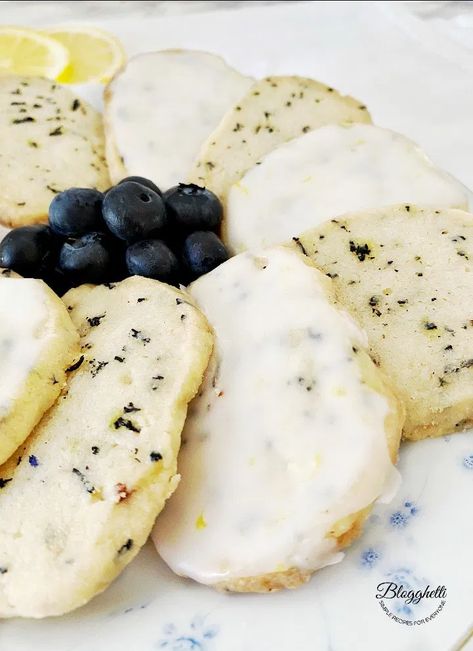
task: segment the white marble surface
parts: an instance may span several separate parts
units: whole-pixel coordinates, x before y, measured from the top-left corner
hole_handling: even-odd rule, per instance
[[[31,17],[44,21],[59,22],[63,20],[93,20],[108,17],[114,17],[126,15],[141,16],[167,16],[218,10],[225,10],[257,5],[269,5],[280,4],[280,0],[229,1],[225,0],[219,1],[191,0],[162,1],[156,0],[144,1],[140,0],[110,1],[92,1],[88,0],[74,1],[27,1],[22,2],[10,1],[0,3],[0,11],[7,13],[10,19],[21,19],[29,21]]]
[[[43,23],[48,21],[57,23],[63,20],[93,20],[107,17],[124,15],[145,16],[168,16],[219,10],[238,9],[259,5],[268,6],[290,2],[294,5],[294,0],[175,0],[168,1],[156,0],[93,1],[89,0],[74,1],[38,0],[40,1],[28,0],[21,2],[13,1],[0,1],[0,17],[4,22],[27,21],[35,20]],[[421,1],[407,1],[392,3],[400,5],[408,12],[428,22],[448,24],[450,29],[465,33],[465,38],[473,20],[473,1],[459,1],[423,0]],[[467,38],[467,45],[471,45],[471,39]]]

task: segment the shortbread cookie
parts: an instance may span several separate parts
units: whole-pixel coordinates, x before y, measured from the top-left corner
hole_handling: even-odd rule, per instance
[[[337,296],[367,332],[372,356],[391,381],[408,408],[404,436],[410,439],[420,439],[464,429],[473,425],[473,310],[471,300],[473,293],[473,215],[459,210],[440,210],[404,205],[371,212],[343,216],[301,236],[299,243],[318,267],[334,280]]]
[[[190,180],[196,184],[206,186],[224,200],[229,189],[236,182],[265,155],[279,145],[304,133],[328,124],[361,122],[370,124],[371,120],[366,107],[360,101],[345,95],[312,79],[292,76],[286,77],[273,76],[257,81],[246,94],[225,116],[215,131],[210,135],[202,148],[190,174]]]
[[[221,57],[204,52],[188,50],[166,50],[139,55],[131,59],[123,70],[116,75],[105,91],[105,115],[108,163],[113,182],[117,182],[127,175],[140,175],[151,179],[164,190],[185,180],[202,144],[211,132],[216,128],[224,114],[244,95],[253,82],[251,78],[244,76],[229,66]]]
[[[224,233],[227,245],[235,252],[281,243],[340,214],[406,202],[435,205],[441,207],[468,208],[468,197],[466,188],[447,173],[437,168],[415,144],[400,134],[372,125],[354,124],[350,126],[329,125],[301,136],[281,146],[270,153],[231,188],[228,196]]]
[[[64,300],[81,337],[83,358],[69,381],[67,392],[46,415],[25,445],[0,471],[0,616],[42,617],[67,612],[83,604],[109,584],[138,552],[148,536],[156,516],[177,484],[176,461],[188,402],[197,392],[211,352],[212,338],[207,322],[185,293],[153,280],[133,277],[115,285],[79,288],[66,294]]]
[[[63,303],[44,282],[34,279],[24,279],[5,269],[0,269],[0,464],[8,459],[25,440],[45,412],[54,402],[65,384],[69,367],[80,357],[79,338]]]
[[[103,126],[100,114],[66,88],[52,81],[38,78],[1,75],[0,80],[0,133],[1,145],[0,168],[0,222],[9,226],[18,226],[46,220],[50,203],[56,194],[69,187],[95,187],[102,191],[110,186],[105,158]]]
[[[404,412],[385,379],[372,362],[365,349],[365,337],[348,315],[335,307],[330,281],[301,254],[284,246],[236,256],[190,286],[190,293],[207,315],[216,333],[216,350],[201,391],[191,406],[178,462],[182,479],[178,489],[158,520],[152,536],[159,552],[175,572],[221,589],[240,591],[269,591],[284,587],[295,587],[308,579],[314,570],[341,560],[340,549],[356,537],[372,503],[392,488],[398,477],[395,466]]]

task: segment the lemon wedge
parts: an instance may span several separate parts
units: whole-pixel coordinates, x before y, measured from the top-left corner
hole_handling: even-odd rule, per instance
[[[67,49],[69,56],[69,63],[57,78],[59,82],[70,84],[81,84],[89,82],[107,83],[124,63],[126,59],[124,49],[116,37],[104,31],[88,26],[58,26],[42,31],[46,36],[53,39],[59,44]]]
[[[69,63],[69,56],[66,48],[57,41],[47,36],[28,29],[13,27],[0,27],[0,74],[13,74],[44,77],[54,79],[59,76]]]

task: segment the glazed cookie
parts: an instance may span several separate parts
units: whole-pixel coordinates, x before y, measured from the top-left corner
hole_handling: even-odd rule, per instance
[[[190,174],[190,181],[209,188],[224,201],[230,187],[235,183],[264,156],[279,145],[300,135],[328,124],[361,122],[370,123],[371,119],[366,107],[358,100],[341,94],[334,89],[312,79],[293,76],[274,76],[257,81],[226,115],[204,144]]]
[[[463,185],[441,169],[437,168],[414,143],[398,133],[372,125],[354,124],[350,125],[329,125],[301,136],[275,149],[250,170],[231,188],[228,196],[224,230],[225,243],[235,252],[281,243],[302,232],[340,214],[400,203],[426,203],[440,207],[468,208],[468,191]]]
[[[69,187],[95,187],[102,191],[110,186],[104,151],[104,137],[101,116],[83,100],[78,98],[68,89],[52,81],[38,78],[1,75],[0,80],[0,132],[2,147],[0,158],[0,222],[11,227],[45,221],[47,217],[49,204],[56,194]]]
[[[190,286],[190,293],[207,315],[216,335],[216,349],[202,388],[190,408],[179,459],[181,484],[157,522],[152,536],[160,554],[175,572],[217,588],[238,591],[268,591],[301,585],[316,569],[338,562],[344,555],[339,551],[357,536],[373,502],[393,491],[399,476],[394,468],[404,413],[386,380],[367,355],[365,337],[349,316],[335,305],[330,280],[315,268],[305,256],[284,246],[236,256]]]
[[[157,515],[177,484],[176,461],[188,403],[200,386],[212,347],[212,336],[205,318],[185,293],[153,280],[133,277],[114,285],[78,288],[67,293],[64,300],[81,337],[82,354],[69,381],[67,391],[42,420],[28,441],[0,471],[0,616],[42,617],[62,614],[82,605],[107,586],[135,556],[147,538]]]
[[[224,114],[244,95],[254,80],[242,75],[231,67],[220,57],[209,53],[189,50],[165,50],[140,55],[132,58],[110,83],[105,92],[105,113],[107,157],[112,179],[116,183],[128,174],[149,177],[164,190],[185,179],[202,144],[210,133],[216,128]]]
[[[1,269],[0,277],[0,463],[6,461],[25,440],[43,415],[52,405],[65,385],[69,367],[77,360],[80,354],[78,335],[63,303],[44,282],[34,279],[24,279],[5,269]]]
[[[459,210],[440,210],[404,205],[365,213],[345,215],[299,237],[299,243],[318,267],[333,279],[337,296],[366,331],[372,356],[391,381],[408,409],[403,435],[410,439],[421,439],[471,427],[473,420],[473,312],[471,306],[473,291],[473,215]]]

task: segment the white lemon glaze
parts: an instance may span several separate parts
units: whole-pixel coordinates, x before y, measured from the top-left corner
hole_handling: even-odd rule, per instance
[[[414,143],[401,135],[389,130],[366,124],[329,125],[310,132],[282,145],[266,156],[237,183],[232,186],[228,196],[226,216],[226,241],[235,252],[276,244],[284,241],[343,213],[379,207],[392,204],[411,203],[434,205],[439,208],[446,207],[466,208],[468,204],[468,191],[463,185],[445,172],[437,168]]]
[[[336,540],[327,537],[335,522],[367,506],[392,487],[397,472],[389,459],[385,433],[385,420],[390,408],[386,396],[368,387],[356,358],[366,338],[349,316],[334,307],[329,280],[297,252],[284,247],[277,247],[254,254],[242,253],[191,285],[190,292],[207,316],[216,333],[215,354],[198,397],[191,404],[178,464],[183,479],[158,521],[152,536],[160,554],[175,572],[210,585],[233,578],[257,576],[294,567],[311,570],[339,561],[343,556],[336,548]]]
[[[253,80],[240,74],[225,63],[222,58],[205,52],[182,50],[168,50],[144,54],[131,59],[124,70],[115,77],[110,86],[110,98],[106,111],[106,118],[112,131],[114,140],[128,174],[148,177],[165,189],[185,180],[203,142],[216,127],[223,116],[246,92]]]
[[[2,278],[0,282],[0,379],[0,419],[8,412],[13,402],[17,397],[28,376],[37,364],[47,339],[56,335],[52,330],[53,324],[49,317],[46,288],[38,280],[28,279]]]

